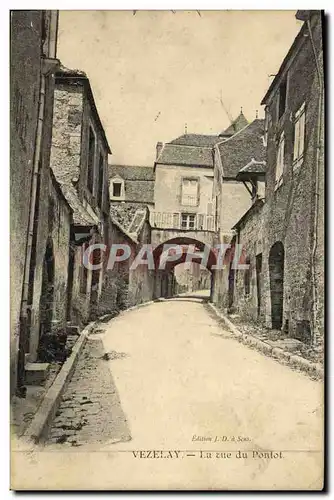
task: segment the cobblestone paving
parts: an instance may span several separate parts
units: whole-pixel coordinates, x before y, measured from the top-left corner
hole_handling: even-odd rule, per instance
[[[102,342],[99,338],[90,337],[87,341],[74,372],[70,383],[65,393],[50,430],[48,444],[58,443],[67,446],[77,446],[110,442],[130,441],[131,437],[125,416],[122,410],[118,393],[108,365],[108,360],[115,358],[121,358],[125,355],[121,353],[104,353]]]

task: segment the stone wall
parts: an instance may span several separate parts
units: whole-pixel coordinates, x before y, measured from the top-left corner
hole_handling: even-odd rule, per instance
[[[43,331],[43,308],[48,307],[43,289],[43,281],[45,281],[45,260],[48,252],[52,252],[53,283],[52,301],[50,305],[52,309],[52,330],[65,330],[67,308],[68,272],[72,212],[57,183],[47,170],[45,180],[49,177],[49,182],[45,182],[42,194],[41,192],[38,231],[36,250],[36,259],[32,306],[32,321],[30,333],[29,360],[33,361],[37,360],[40,336]]]
[[[10,362],[11,380],[11,394],[16,384],[17,358],[20,323],[20,312],[24,271],[26,246],[31,188],[37,121],[40,74],[42,11],[31,10],[27,11],[13,10],[11,14],[10,103],[10,244],[11,263],[10,270],[11,300],[10,324],[11,338],[11,358]]]
[[[154,280],[154,270],[150,270],[146,264],[143,264],[130,271],[129,278],[129,306],[132,306],[152,300],[153,296]],[[149,222],[146,220],[138,236],[139,244],[132,250],[134,251],[133,255],[137,255],[143,245],[149,245],[151,242],[151,228]]]
[[[277,115],[279,94],[274,92],[270,102],[267,107],[267,112],[272,119],[268,132],[266,190],[266,216],[264,230],[266,242],[263,254],[264,292],[266,306],[265,317],[267,326],[271,326],[270,280],[267,264],[271,247],[279,240],[284,246],[284,288],[283,323],[289,321],[289,335],[310,342],[307,330],[300,330],[302,324],[312,326],[313,295],[312,290],[312,258],[315,204],[315,178],[317,158],[319,105],[319,84],[310,36],[303,37],[302,46],[295,57],[289,70],[286,111],[280,119]],[[303,102],[306,102],[306,116],[304,157],[302,165],[292,169],[294,129],[292,118]],[[282,185],[275,191],[275,174],[278,137],[283,129],[285,136],[285,149],[283,179]],[[319,61],[322,68],[322,32],[320,14],[312,19],[317,22],[312,29]],[[323,317],[319,319],[320,327],[316,341],[320,343],[323,335]],[[319,257],[318,261],[321,269],[323,242],[320,238]],[[323,282],[319,281],[319,296],[323,304]],[[319,234],[323,233],[325,227],[319,227]],[[322,177],[324,166],[322,157],[321,172]],[[318,276],[323,276],[322,270]]]
[[[244,248],[245,256],[245,260],[249,258],[249,269],[235,269],[234,294],[233,303],[234,307],[242,319],[249,321],[257,321],[264,322],[265,312],[265,306],[262,300],[263,280],[263,271],[257,270],[256,261],[262,258],[262,268],[267,266],[263,266],[263,258],[262,254],[265,243],[263,228],[266,208],[260,201],[252,207],[247,218],[238,230],[236,242]],[[261,293],[258,296],[258,287]]]
[[[62,84],[57,84],[55,91],[52,146],[51,157],[51,165],[58,181],[69,185],[72,181],[77,182],[80,176],[81,166],[81,143],[82,125],[83,103],[83,88],[80,86],[70,86]]]
[[[320,168],[318,193],[320,202],[316,232],[314,222],[316,198],[316,175],[319,117],[323,135],[324,125],[323,109],[319,116],[319,82],[310,37],[303,36],[292,51],[289,63],[286,108],[282,116],[278,116],[279,87],[273,88],[266,109],[268,123],[266,188],[264,206],[258,201],[237,225],[237,243],[243,245],[250,266],[249,271],[237,270],[234,275],[233,307],[244,320],[258,321],[269,328],[276,328],[274,318],[277,296],[273,294],[274,287],[282,287],[282,319],[280,328],[289,336],[322,347],[324,326],[324,181],[324,166],[323,147],[320,151],[319,164]],[[306,118],[303,162],[298,166],[293,166],[294,136],[294,115],[304,101],[306,105]],[[214,301],[222,307],[229,307],[229,269],[215,272]],[[283,182],[279,187],[275,186],[276,178],[276,162],[279,138],[283,130],[285,139]],[[320,15],[312,19],[313,31],[320,69],[322,72],[322,36]],[[312,258],[314,243],[314,234],[318,234],[314,269]],[[317,296],[315,305],[312,281],[313,273],[316,278]],[[281,247],[279,261],[273,257],[272,252]],[[259,274],[260,261],[263,265]],[[283,70],[281,78],[287,75]],[[315,329],[313,311],[316,317]]]

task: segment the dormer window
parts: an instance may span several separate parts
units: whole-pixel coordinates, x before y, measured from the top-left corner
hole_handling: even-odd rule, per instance
[[[119,197],[121,196],[121,192],[122,184],[121,182],[114,182],[113,185],[113,197]]]
[[[116,177],[110,180],[110,199],[113,200],[124,200],[125,195],[125,191],[124,180],[120,177]]]

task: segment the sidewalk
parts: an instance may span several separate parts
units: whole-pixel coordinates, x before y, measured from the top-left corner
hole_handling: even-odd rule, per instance
[[[220,310],[212,303],[208,303],[207,307],[216,317],[221,324],[225,327],[227,326],[233,336],[240,342],[261,352],[266,355],[274,358],[282,364],[288,365],[292,368],[307,373],[312,379],[322,379],[324,376],[323,354],[309,346],[295,339],[289,338],[282,338],[282,334],[280,331],[270,330],[260,326],[244,322],[236,315],[227,315]]]

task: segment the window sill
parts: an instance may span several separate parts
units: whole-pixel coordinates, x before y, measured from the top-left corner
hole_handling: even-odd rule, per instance
[[[115,197],[117,196],[110,196],[110,200],[113,201],[125,201],[125,197],[123,196]]]

